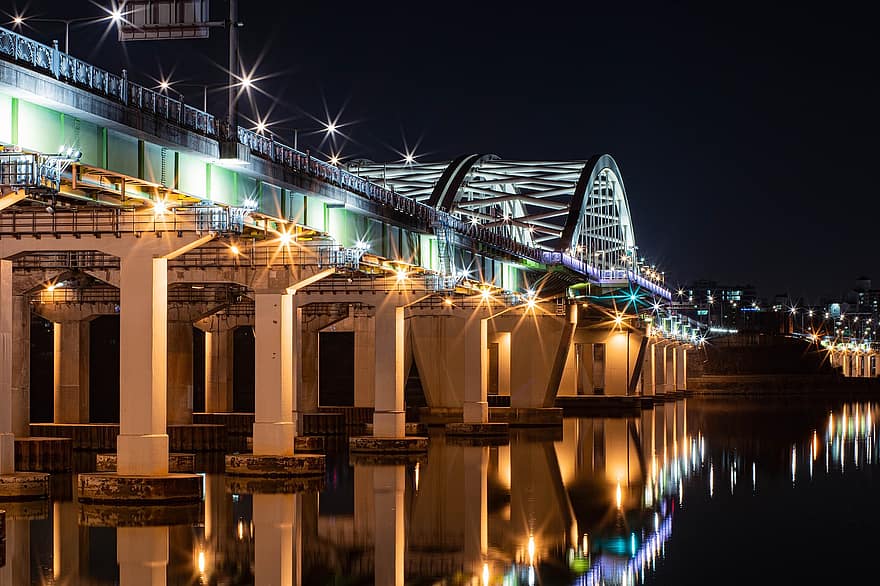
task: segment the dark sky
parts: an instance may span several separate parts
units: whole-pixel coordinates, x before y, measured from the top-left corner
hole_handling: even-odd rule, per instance
[[[820,295],[840,295],[862,274],[880,281],[879,201],[875,178],[878,129],[878,41],[872,14],[858,5],[760,2],[405,3],[241,0],[241,49],[245,65],[257,64],[256,77],[272,75],[258,84],[273,97],[257,95],[257,110],[275,124],[275,132],[292,142],[292,127],[300,128],[299,147],[318,148],[317,120],[338,116],[351,140],[342,147],[342,156],[398,161],[399,152],[418,143],[419,161],[442,160],[470,152],[494,153],[508,159],[586,159],[599,152],[611,153],[622,168],[640,251],[665,269],[673,285],[701,277],[756,285],[763,296],[785,292],[817,302]],[[71,52],[113,71],[127,66],[131,76],[149,86],[164,74],[180,82],[215,84],[224,81],[225,43],[222,29],[205,41],[118,43],[113,34],[98,44],[102,24],[71,29]],[[26,14],[67,18],[101,13],[97,5],[84,0],[31,0]],[[32,37],[63,39],[63,25],[33,22]],[[201,89],[180,86],[190,103],[201,104]],[[218,93],[208,109],[222,114],[223,98]],[[213,1],[214,18],[222,18],[225,2]],[[241,111],[253,117],[248,104]]]

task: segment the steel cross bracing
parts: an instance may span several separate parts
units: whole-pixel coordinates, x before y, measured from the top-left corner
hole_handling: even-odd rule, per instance
[[[450,162],[428,163],[352,164],[351,172],[417,201],[448,212],[470,225],[488,230],[521,243],[548,251],[564,252],[598,270],[615,269],[636,269],[635,240],[628,204],[619,171],[612,158],[606,155],[586,161],[505,161],[491,155],[469,155]]]

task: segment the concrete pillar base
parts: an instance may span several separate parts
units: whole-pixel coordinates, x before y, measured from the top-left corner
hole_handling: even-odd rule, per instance
[[[563,409],[554,407],[552,408],[502,408],[490,408],[490,421],[495,422],[508,422],[511,427],[516,426],[533,426],[562,425],[563,415]]]
[[[15,470],[14,443],[14,435],[11,433],[0,433],[0,475],[12,474]]]
[[[427,435],[427,427],[425,424],[416,422],[405,422],[405,436],[420,435]],[[374,427],[372,423],[366,423],[364,426],[364,435],[374,435]]]
[[[294,454],[305,453],[317,453],[325,451],[325,438],[322,436],[296,436],[294,439]],[[245,447],[242,451],[253,453],[253,442],[251,437],[247,437],[245,441]]]
[[[375,411],[373,419],[373,428],[374,436],[385,438],[397,438],[405,436],[405,411]]]
[[[349,437],[349,448],[351,452],[401,453],[414,453],[427,451],[428,447],[428,438],[416,436],[406,437],[389,437],[367,436]]]
[[[195,471],[195,455],[186,453],[169,453],[168,464],[169,473],[191,473]],[[96,472],[117,472],[117,454],[110,453],[106,454],[96,454]]]
[[[36,472],[70,472],[72,468],[72,442],[69,438],[49,437],[25,437],[15,439],[15,456],[16,470]]]
[[[510,442],[510,435],[509,434],[487,435],[463,435],[447,434],[445,443],[449,446],[472,447],[487,447],[508,445]]]
[[[253,453],[257,455],[276,456],[280,457],[293,456],[294,452],[294,439],[296,428],[294,422],[283,422],[263,423],[255,422],[253,430]]]
[[[478,436],[491,435],[497,436],[498,435],[505,436],[509,434],[509,427],[508,423],[499,422],[495,423],[456,423],[445,424],[446,435]]]
[[[489,412],[488,402],[486,401],[475,402],[469,401],[465,401],[463,404],[463,421],[466,423],[472,423],[479,424],[488,422]]]
[[[160,505],[171,503],[199,502],[202,498],[203,490],[203,476],[196,474],[178,474],[134,475],[107,473],[78,474],[77,485],[77,494],[80,501],[87,502],[123,504],[129,503],[141,506]],[[167,456],[164,464],[167,466]]]
[[[225,470],[228,475],[272,477],[323,475],[325,470],[325,456],[319,454],[283,455],[237,454],[225,456]]]
[[[0,475],[0,500],[30,500],[49,496],[49,474],[33,472],[17,472],[13,473]]]
[[[168,465],[169,439],[167,434],[132,435],[120,434],[117,439],[118,468],[122,475],[165,475],[168,471]]]
[[[286,494],[306,492],[319,492],[325,488],[325,479],[323,474],[315,476],[283,477],[225,476],[225,489],[227,493],[238,494]]]
[[[408,453],[404,452],[387,454],[385,453],[363,452],[351,452],[349,455],[349,464],[353,466],[363,465],[366,466],[392,466],[411,465],[417,463],[424,465],[428,462],[427,452],[412,452]]]
[[[80,526],[97,527],[122,527],[188,525],[193,525],[199,523],[201,503],[171,504],[164,504],[160,506],[145,506],[89,503],[79,505],[79,522]]]

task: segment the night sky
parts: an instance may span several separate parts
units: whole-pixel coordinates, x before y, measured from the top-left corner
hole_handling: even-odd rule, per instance
[[[336,145],[344,159],[400,160],[405,149],[415,147],[418,161],[445,160],[467,152],[494,153],[508,159],[586,159],[599,152],[611,153],[622,168],[640,252],[659,264],[673,286],[701,277],[755,285],[762,296],[786,293],[817,303],[821,295],[840,296],[862,274],[880,284],[878,223],[880,206],[874,174],[878,131],[878,45],[874,19],[861,5],[837,2],[820,9],[807,3],[629,2],[535,3],[264,2],[241,0],[241,59],[255,74],[266,93],[240,108],[248,118],[267,117],[275,133],[292,145],[293,128],[299,128],[299,147],[330,152],[332,144],[320,145],[320,121],[337,118],[350,140]],[[72,27],[70,52],[114,72],[126,66],[132,79],[153,87],[162,76],[181,83],[221,84],[225,79],[225,34],[218,28],[210,40],[118,43],[114,32],[98,43],[104,24]],[[33,16],[68,18],[103,14],[97,4],[82,0],[6,2],[7,10]],[[63,24],[35,23],[28,34],[44,41],[63,38]],[[179,86],[190,104],[201,105],[201,88]],[[215,93],[208,109],[222,115],[224,95]],[[225,2],[214,0],[212,17],[222,20]]]

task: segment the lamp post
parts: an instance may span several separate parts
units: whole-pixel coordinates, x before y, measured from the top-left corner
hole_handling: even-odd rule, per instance
[[[119,23],[122,19],[122,13],[119,11],[112,11],[109,17],[81,17],[68,19],[54,18],[16,16],[13,20],[13,24],[18,28],[26,22],[60,23],[65,25],[64,52],[70,55],[69,46],[69,39],[70,25],[80,23],[95,23],[106,20],[108,18],[114,23]]]

